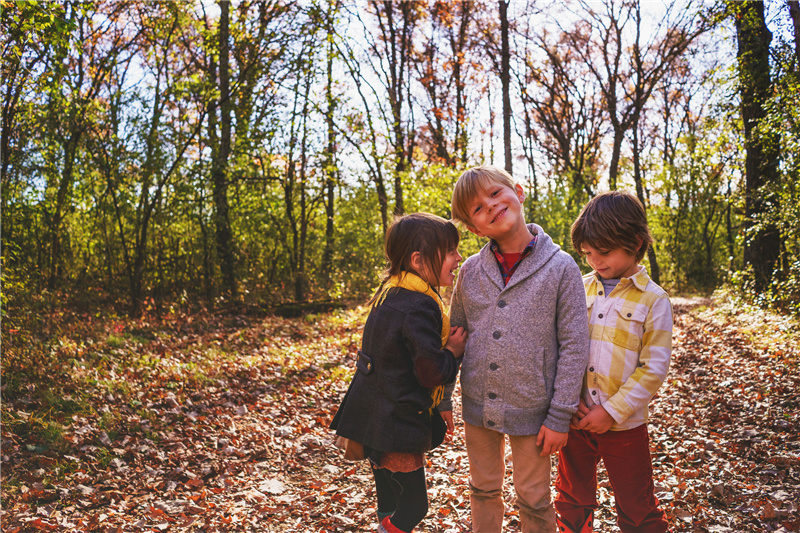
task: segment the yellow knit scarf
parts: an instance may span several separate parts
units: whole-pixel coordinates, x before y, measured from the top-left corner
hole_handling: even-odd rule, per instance
[[[380,293],[376,299],[373,307],[379,306],[385,299],[390,290],[397,287],[429,295],[439,305],[442,316],[441,342],[443,347],[445,346],[449,337],[450,329],[450,320],[441,298],[431,285],[414,273],[403,271],[397,276],[393,276],[388,279],[383,286]],[[443,398],[445,386],[441,385],[431,389],[431,396],[433,401],[431,410],[439,404]]]

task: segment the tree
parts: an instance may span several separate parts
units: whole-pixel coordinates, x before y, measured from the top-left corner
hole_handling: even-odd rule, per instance
[[[468,82],[475,82],[475,63],[469,60],[476,42],[471,27],[476,23],[478,4],[473,1],[444,0],[431,3],[430,22],[430,34],[415,61],[417,76],[427,97],[428,108],[423,110],[427,123],[418,133],[418,143],[430,161],[453,166],[457,164],[466,165],[468,153]]]
[[[223,283],[226,294],[234,301],[237,296],[237,286],[235,270],[235,249],[229,213],[228,190],[228,167],[231,150],[231,135],[233,102],[230,87],[230,52],[229,33],[230,17],[229,10],[230,4],[229,0],[219,0],[220,14],[217,39],[218,64],[211,56],[209,63],[209,78],[212,83],[218,82],[219,98],[211,101],[208,116],[209,137],[212,144],[212,160],[211,177],[213,192],[216,245],[221,264]],[[217,131],[217,120],[219,120],[219,138]],[[217,108],[219,108],[219,118],[217,118]]]
[[[100,8],[109,7],[102,19],[95,19],[94,15],[100,10],[92,12],[88,6],[69,5],[65,17],[75,28],[75,49],[66,41],[59,42],[48,62],[53,83],[47,97],[47,125],[59,152],[60,166],[48,189],[53,193],[46,212],[49,247],[48,276],[48,288],[55,288],[58,283],[63,241],[62,237],[64,214],[69,204],[81,142],[95,119],[93,115],[94,104],[107,77],[115,66],[118,59],[135,40],[117,20],[129,7],[127,2],[113,4],[100,4]]]
[[[38,129],[38,124],[23,122],[32,115],[26,110],[37,92],[47,93],[52,89],[44,76],[38,74],[47,70],[47,66],[57,49],[68,49],[72,44],[73,19],[65,17],[65,7],[54,3],[37,5],[25,1],[3,5],[0,15],[0,32],[3,36],[1,60],[2,64],[2,129],[0,135],[0,188],[2,195],[0,210],[3,214],[2,251],[5,267],[9,265],[9,244],[14,241],[16,229],[15,222],[22,222],[22,217],[15,216],[17,207],[10,203],[15,191],[23,189],[26,176],[22,171],[26,138],[33,134],[28,128]]]
[[[337,53],[334,41],[336,35],[334,26],[335,18],[339,6],[337,2],[329,2],[325,18],[326,49],[325,54],[326,73],[325,96],[326,107],[324,111],[326,127],[327,139],[323,160],[325,180],[324,200],[326,222],[325,233],[325,245],[322,259],[321,270],[325,280],[325,288],[329,293],[332,285],[333,258],[335,243],[334,237],[335,211],[335,187],[339,183],[336,157],[337,147],[335,116],[338,104],[338,100],[334,94],[333,68]]]
[[[521,134],[525,146],[538,145],[552,162],[557,178],[566,181],[570,192],[568,201],[571,207],[579,206],[596,194],[599,177],[601,156],[600,151],[604,133],[602,104],[596,86],[583,83],[589,74],[577,52],[569,46],[569,42],[562,33],[555,42],[550,42],[548,33],[540,31],[537,24],[529,23],[525,28],[524,41],[533,46],[520,51],[524,71],[517,75],[522,110],[526,126],[525,131]],[[529,163],[533,172],[533,155],[528,155]]]
[[[768,215],[779,208],[776,197],[770,193],[770,187],[777,185],[779,180],[777,144],[767,131],[759,130],[759,126],[766,116],[765,104],[770,96],[771,85],[769,47],[771,33],[767,28],[764,15],[764,6],[762,2],[748,0],[732,4],[737,34],[737,51],[742,119],[744,126],[746,154],[745,167],[746,182],[745,189],[746,230],[747,236],[744,252],[744,265],[752,267],[756,292],[762,292],[770,283],[780,255],[781,243],[779,230]]]
[[[509,28],[508,13],[508,8],[510,0],[499,0],[499,9],[501,40],[501,47],[500,74],[502,89],[503,115],[503,129],[504,147],[505,169],[508,173],[513,175],[513,166],[511,140],[511,113],[510,90],[511,79],[510,64]]]
[[[800,0],[787,0],[787,3],[792,21],[794,32],[795,56],[798,64],[798,68],[800,68]]]
[[[609,166],[609,182],[611,190],[616,188],[623,142],[628,132],[637,127],[640,116],[652,93],[665,75],[676,63],[694,41],[708,29],[705,20],[693,5],[668,5],[658,20],[654,29],[646,31],[650,38],[642,43],[642,23],[641,6],[639,2],[604,0],[602,4],[604,12],[595,11],[596,3],[580,2],[586,15],[585,22],[578,24],[571,30],[564,30],[570,37],[574,48],[581,53],[602,93],[613,134],[613,143]]]
[[[390,0],[370,1],[369,5],[378,27],[378,35],[370,37],[368,45],[373,56],[380,66],[373,65],[373,69],[379,74],[380,80],[387,92],[390,113],[385,116],[388,120],[389,140],[393,150],[394,167],[393,171],[395,214],[404,214],[402,179],[411,166],[415,142],[413,119],[409,118],[412,97],[410,88],[412,61],[414,53],[414,40],[424,4],[418,0],[409,0],[399,3]]]

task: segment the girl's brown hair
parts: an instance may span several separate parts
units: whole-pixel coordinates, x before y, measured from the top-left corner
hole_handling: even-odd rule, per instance
[[[395,217],[386,233],[384,251],[388,264],[380,288],[370,302],[374,301],[389,278],[398,275],[403,271],[415,273],[427,281],[437,291],[438,284],[427,279],[425,275],[434,275],[437,279],[445,258],[446,253],[458,247],[460,239],[460,234],[454,225],[449,221],[441,217],[428,213],[414,213],[406,215]],[[411,263],[413,252],[419,252],[421,257],[422,265],[427,272],[416,272]]]
[[[599,250],[610,251],[621,248],[635,256],[637,262],[643,258],[653,241],[647,222],[646,213],[639,199],[628,191],[612,191],[595,196],[585,205],[580,214],[571,227],[571,238],[574,249],[583,255],[583,245],[587,245]]]

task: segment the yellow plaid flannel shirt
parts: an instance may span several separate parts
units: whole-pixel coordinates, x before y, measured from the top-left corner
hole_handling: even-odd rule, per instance
[[[602,405],[616,421],[610,429],[618,431],[631,429],[646,423],[648,416],[648,404],[666,378],[671,355],[673,318],[671,301],[665,291],[651,280],[643,266],[639,266],[639,271],[630,278],[623,278],[610,294],[606,295],[604,287],[594,272],[583,277],[589,316],[590,340],[590,357],[585,375],[582,396],[587,406]]]

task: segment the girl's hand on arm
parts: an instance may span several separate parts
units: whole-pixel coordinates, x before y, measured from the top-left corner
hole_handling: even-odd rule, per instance
[[[465,328],[459,327],[453,327],[451,330],[450,335],[446,344],[445,348],[451,351],[457,359],[462,357],[464,353],[467,336],[467,332]]]

